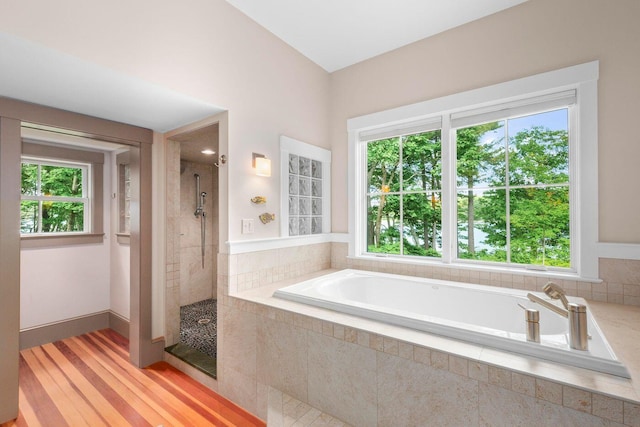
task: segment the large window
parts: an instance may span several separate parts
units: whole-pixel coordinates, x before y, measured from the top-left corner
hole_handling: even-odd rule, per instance
[[[597,63],[590,63],[435,100],[349,120],[353,168],[351,176],[351,255],[420,260],[437,263],[545,270],[561,274],[577,273],[585,277],[597,277],[595,246],[597,239],[597,180],[596,93]]]
[[[21,234],[63,233],[86,232],[90,226],[89,216],[90,210],[88,188],[90,165],[23,158],[21,169]]]

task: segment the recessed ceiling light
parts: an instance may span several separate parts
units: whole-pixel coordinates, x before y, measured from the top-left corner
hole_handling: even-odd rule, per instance
[[[210,149],[204,149],[206,150],[202,150],[201,153],[207,155],[211,155],[215,154],[215,151]]]

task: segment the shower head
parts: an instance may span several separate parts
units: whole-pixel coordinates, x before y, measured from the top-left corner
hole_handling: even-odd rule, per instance
[[[560,299],[565,309],[568,309],[568,301],[565,295],[565,293],[561,287],[552,282],[549,282],[542,288],[546,295],[553,299]]]

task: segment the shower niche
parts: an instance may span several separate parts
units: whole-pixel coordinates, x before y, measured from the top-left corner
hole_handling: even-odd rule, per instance
[[[168,140],[167,153],[167,311],[167,343],[171,345],[166,349],[172,354],[215,377],[215,359],[217,351],[217,281],[218,227],[218,169],[215,165],[218,159],[218,125],[213,125],[172,137]]]

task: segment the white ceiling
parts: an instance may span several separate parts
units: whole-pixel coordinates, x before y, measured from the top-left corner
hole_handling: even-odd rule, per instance
[[[0,96],[17,99],[24,101],[138,126],[161,132],[165,132],[219,113],[223,110],[215,106],[138,78],[133,77],[6,33],[0,33]]]
[[[225,0],[327,71],[332,72],[430,36],[522,3],[527,0]]]
[[[277,36],[328,71],[331,72],[448,29],[521,3],[527,0],[226,0]],[[129,76],[13,35],[0,32],[0,96],[7,97],[148,128],[160,132],[165,132],[219,113],[222,109],[216,106],[134,77]]]

